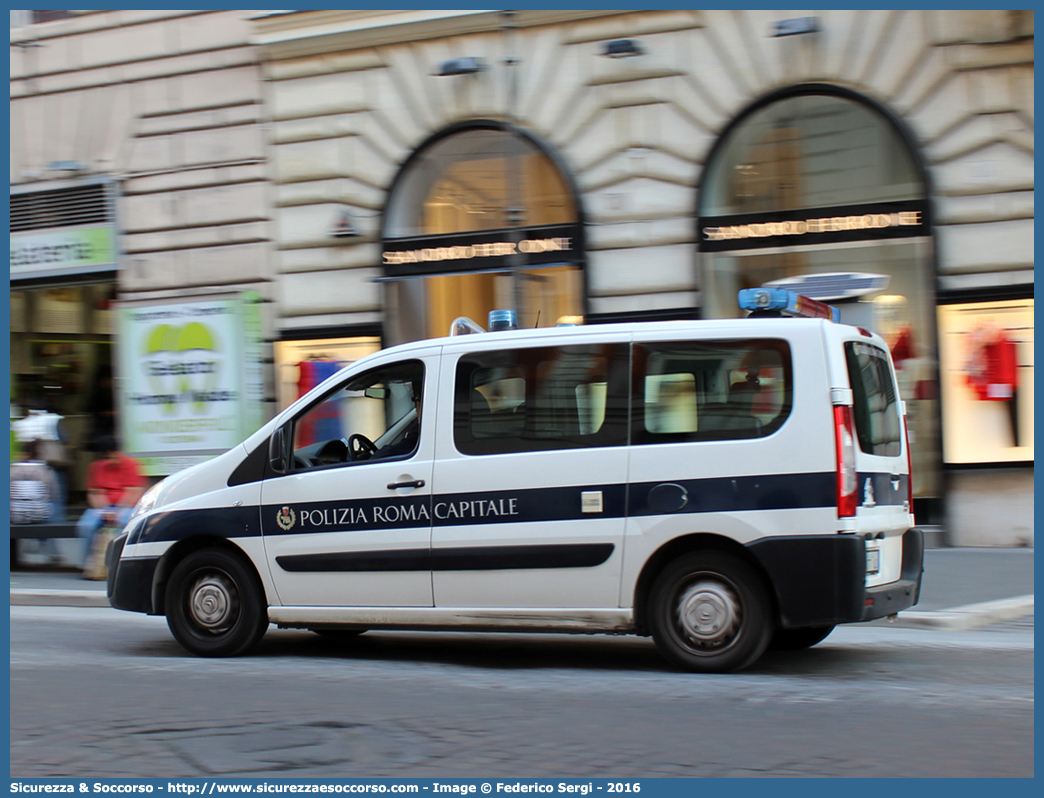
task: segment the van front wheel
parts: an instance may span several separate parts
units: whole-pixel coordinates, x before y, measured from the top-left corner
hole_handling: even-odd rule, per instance
[[[229,657],[244,653],[258,643],[268,627],[267,608],[263,599],[264,593],[255,573],[240,557],[221,549],[205,549],[191,553],[174,568],[166,589],[165,603],[168,626],[175,639],[191,653],[206,657]]]
[[[682,669],[697,672],[730,672],[749,666],[764,652],[769,642],[771,629],[769,601],[761,579],[748,565],[731,555],[714,550],[685,554],[665,568],[654,581],[650,595],[649,626],[658,648],[665,658]]]

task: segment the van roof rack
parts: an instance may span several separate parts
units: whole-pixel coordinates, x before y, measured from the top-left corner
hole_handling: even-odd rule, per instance
[[[750,311],[749,317],[778,317],[784,314],[797,317],[826,319],[836,323],[840,321],[840,311],[835,307],[782,288],[763,287],[740,290],[738,296],[739,308]]]

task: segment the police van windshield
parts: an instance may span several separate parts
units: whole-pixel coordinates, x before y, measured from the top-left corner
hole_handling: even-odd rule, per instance
[[[293,470],[304,470],[334,465],[409,456],[415,451],[419,438],[424,367],[420,361],[408,361],[368,372],[337,388],[298,417],[293,425]]]

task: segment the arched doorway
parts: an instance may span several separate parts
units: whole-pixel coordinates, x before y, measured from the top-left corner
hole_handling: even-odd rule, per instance
[[[935,268],[927,177],[923,162],[901,124],[882,109],[852,91],[834,86],[820,84],[787,88],[757,101],[730,125],[712,150],[699,187],[698,215],[699,258],[704,317],[737,317],[736,296],[738,289],[776,283],[839,306],[843,321],[879,332],[891,346],[910,420],[916,495],[923,510],[940,495],[940,448],[934,289]]]
[[[458,124],[431,137],[407,161],[390,189],[382,226],[382,255],[387,292],[387,337],[391,343],[445,335],[453,319],[463,314],[484,325],[490,309],[515,308],[520,327],[554,326],[560,319],[584,314],[582,221],[577,192],[555,154],[523,130],[499,121],[484,120]]]

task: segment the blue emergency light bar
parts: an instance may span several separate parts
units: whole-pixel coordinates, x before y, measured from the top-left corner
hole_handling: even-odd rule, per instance
[[[819,318],[840,322],[840,313],[838,309],[824,303],[781,288],[757,288],[740,290],[738,296],[739,308],[753,312],[763,312],[768,311],[809,318]]]

